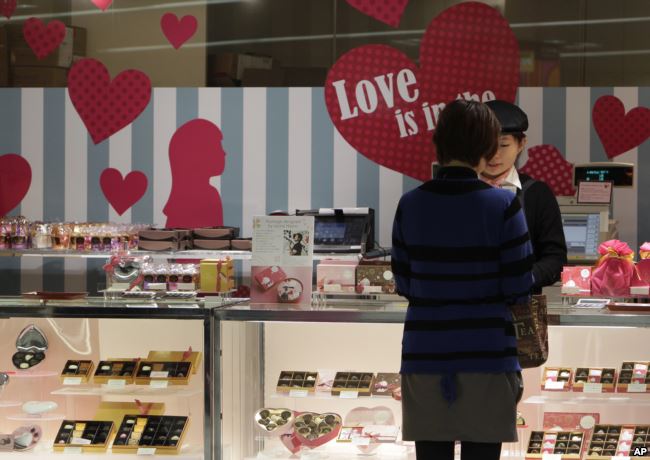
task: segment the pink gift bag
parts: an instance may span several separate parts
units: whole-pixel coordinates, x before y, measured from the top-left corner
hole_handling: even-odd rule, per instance
[[[598,249],[601,256],[597,264],[592,271],[591,283],[592,289],[592,295],[597,295],[611,297],[617,297],[629,295],[631,282],[635,271],[633,259],[635,254],[630,248],[627,243],[617,240],[610,240],[601,244]]]

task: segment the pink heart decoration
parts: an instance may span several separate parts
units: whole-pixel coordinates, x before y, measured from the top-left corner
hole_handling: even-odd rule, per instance
[[[347,0],[347,3],[356,9],[369,16],[393,27],[398,27],[403,13],[407,5],[409,0],[386,0],[382,1],[372,0]]]
[[[95,6],[103,11],[104,11],[111,5],[113,0],[92,0],[92,2]]]
[[[574,196],[576,191],[573,185],[573,164],[567,161],[555,146],[551,145],[539,145],[528,149],[528,160],[524,166],[519,171],[530,176],[535,179],[545,182],[551,189],[556,196]]]
[[[58,20],[54,20],[45,25],[39,18],[29,18],[23,26],[23,35],[27,43],[39,60],[44,58],[50,54],[58,48],[64,39],[66,34],[66,28],[64,23]]]
[[[383,166],[420,180],[428,180],[431,176],[431,162],[435,160],[435,150],[431,139],[438,111],[434,107],[460,97],[485,100],[493,98],[514,101],[519,80],[519,56],[517,40],[507,22],[496,9],[476,1],[456,5],[444,11],[429,24],[420,47],[420,65],[419,69],[402,51],[383,45],[367,45],[352,50],[341,57],[329,71],[325,89],[326,104],[333,123],[347,142],[363,155]],[[408,113],[412,113],[412,125],[406,122]],[[424,103],[433,110],[423,110]]]
[[[32,173],[30,165],[22,156],[12,153],[0,156],[0,217],[4,216],[18,205],[23,199],[27,193],[30,187],[32,178]]]
[[[13,15],[15,11],[17,4],[17,0],[0,0],[0,13],[8,19],[10,19]]]
[[[101,173],[100,180],[100,186],[107,200],[119,215],[121,215],[132,206],[140,200],[145,193],[147,189],[148,180],[145,174],[139,171],[132,171],[123,178],[121,173],[117,169],[111,168],[107,168]]]
[[[70,99],[89,132],[95,144],[98,144],[134,121],[147,106],[151,96],[151,83],[148,76],[139,70],[126,70],[120,73],[111,81],[109,73],[105,66],[98,60],[87,58],[76,62],[68,73],[68,88]]]
[[[175,14],[171,13],[165,13],[161,19],[161,28],[166,38],[175,49],[178,49],[195,34],[198,25],[196,17],[192,15],[188,15],[184,16],[179,20]]]
[[[607,95],[599,98],[594,105],[592,112],[592,121],[607,155],[610,159],[622,154],[640,145],[650,137],[650,109],[643,107],[635,107],[626,114],[624,104],[615,96]]]

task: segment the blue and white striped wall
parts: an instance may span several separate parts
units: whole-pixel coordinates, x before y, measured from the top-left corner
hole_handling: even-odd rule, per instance
[[[169,140],[178,126],[195,117],[209,119],[222,128],[227,156],[226,172],[213,182],[222,194],[225,224],[243,227],[243,234],[250,234],[252,216],[274,210],[338,206],[370,206],[376,210],[379,242],[388,247],[394,209],[401,194],[415,186],[418,182],[378,165],[357,154],[335,130],[325,108],[322,88],[159,88],[154,90],[150,105],[134,123],[97,146],[92,143],[64,89],[8,89],[0,89],[0,153],[18,153],[27,158],[32,166],[33,178],[30,192],[13,214],[22,214],[33,220],[142,222],[164,224],[163,207],[169,195],[171,180],[167,152]],[[650,88],[521,88],[517,100],[530,118],[529,146],[545,143],[555,144],[570,162],[603,161],[607,158],[591,124],[591,107],[599,96],[612,93],[622,99],[628,110],[638,105],[650,107]],[[22,259],[0,258],[0,293],[16,293],[27,290],[95,290],[103,277],[96,271],[103,263],[98,260],[27,257]],[[634,190],[617,190],[615,194],[614,215],[620,222],[621,237],[633,246],[650,238],[650,221],[643,216],[650,210],[650,141],[616,159],[638,164],[638,182]],[[141,201],[120,217],[107,204],[99,186],[99,174],[107,167],[118,168],[124,175],[133,169],[143,171],[149,178],[149,188]]]

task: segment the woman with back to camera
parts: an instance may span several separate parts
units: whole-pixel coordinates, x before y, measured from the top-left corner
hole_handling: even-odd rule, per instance
[[[515,333],[508,305],[528,301],[532,283],[532,252],[525,220],[519,201],[513,193],[486,184],[477,177],[497,151],[500,126],[492,111],[484,104],[456,99],[441,112],[434,139],[441,168],[434,179],[407,193],[400,199],[394,220],[392,262],[398,292],[409,300],[403,336],[401,373],[402,379],[403,439],[415,441],[417,460],[453,460],[455,441],[461,441],[461,460],[498,460],[502,443],[516,441],[516,404],[520,382]]]
[[[485,103],[495,114],[501,125],[501,133],[498,152],[487,164],[481,175],[482,179],[492,185],[512,190],[519,198],[525,213],[535,259],[533,266],[534,284],[534,293],[541,293],[542,287],[551,285],[560,279],[562,270],[567,261],[567,250],[559,205],[553,193],[545,182],[533,179],[527,175],[518,173],[515,163],[526,146],[526,137],[525,132],[528,128],[528,119],[526,113],[516,105],[503,101],[498,100]]]

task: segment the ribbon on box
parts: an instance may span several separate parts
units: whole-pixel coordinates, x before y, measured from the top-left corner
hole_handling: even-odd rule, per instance
[[[591,283],[593,294],[609,296],[613,297],[627,295],[631,292],[629,290],[634,274],[634,253],[627,243],[617,240],[610,240],[603,243],[599,246],[598,250],[601,255],[592,273]]]

